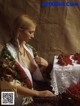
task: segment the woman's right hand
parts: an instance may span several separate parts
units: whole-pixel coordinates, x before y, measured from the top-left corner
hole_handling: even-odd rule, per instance
[[[51,97],[56,95],[51,92],[52,91],[47,90],[43,90],[45,91],[39,91],[39,95],[37,96],[42,97]]]

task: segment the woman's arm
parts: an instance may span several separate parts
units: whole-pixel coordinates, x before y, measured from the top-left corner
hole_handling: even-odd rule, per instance
[[[55,95],[50,91],[47,90],[39,91],[31,89],[28,88],[21,85],[20,81],[16,80],[11,81],[13,82],[6,82],[10,84],[10,87],[11,85],[14,89],[15,87],[18,93],[23,95],[26,96],[32,96],[45,97],[50,97]]]
[[[20,94],[27,96],[32,96],[45,97],[50,97],[55,95],[51,92],[47,90],[41,91],[34,90],[27,88],[26,88],[22,86],[18,86],[17,88],[17,92]]]

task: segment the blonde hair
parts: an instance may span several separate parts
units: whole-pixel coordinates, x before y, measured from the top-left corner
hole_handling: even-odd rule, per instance
[[[17,45],[16,41],[17,42],[16,40],[17,36],[17,32],[20,27],[23,31],[24,30],[28,29],[32,26],[35,26],[35,28],[37,24],[36,23],[32,18],[27,15],[23,14],[25,15],[21,15],[17,17],[14,21],[12,32],[11,31],[12,38],[10,42],[14,44],[15,46],[15,43],[17,47]]]
[[[17,17],[14,22],[13,29],[13,33],[17,32],[17,29],[22,28],[20,29],[24,29],[22,30],[28,29],[32,26],[36,26],[36,22],[30,17],[27,15],[21,15]]]
[[[22,15],[20,16],[19,16],[15,19],[14,24],[16,25],[13,25],[17,28],[21,27],[19,28],[26,28],[24,29],[28,28],[33,25],[36,25],[35,21],[31,20],[33,19],[27,15]]]

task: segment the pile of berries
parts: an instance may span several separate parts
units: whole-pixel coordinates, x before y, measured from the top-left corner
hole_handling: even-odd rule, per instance
[[[70,93],[76,97],[79,97],[80,99],[80,83],[76,83],[78,84],[72,85],[67,89]]]
[[[72,60],[70,59],[70,55],[68,54],[60,54],[58,57],[58,62],[57,62],[59,65],[66,66],[70,64],[71,66],[72,64]]]
[[[80,64],[80,54],[78,53],[76,53],[73,57],[73,59],[77,61],[77,64]]]

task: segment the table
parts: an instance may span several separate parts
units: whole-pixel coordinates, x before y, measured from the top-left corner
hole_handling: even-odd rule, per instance
[[[53,89],[51,90],[55,91],[55,93],[56,95],[61,94],[66,91],[66,87],[67,89],[71,84],[75,84],[79,82],[80,80],[80,64],[77,64],[76,61],[75,62],[72,58],[72,56],[69,57],[72,59],[72,64],[74,65],[60,66],[61,65],[57,64],[58,60],[58,56],[54,56],[53,68],[50,74],[51,78],[51,85]]]

